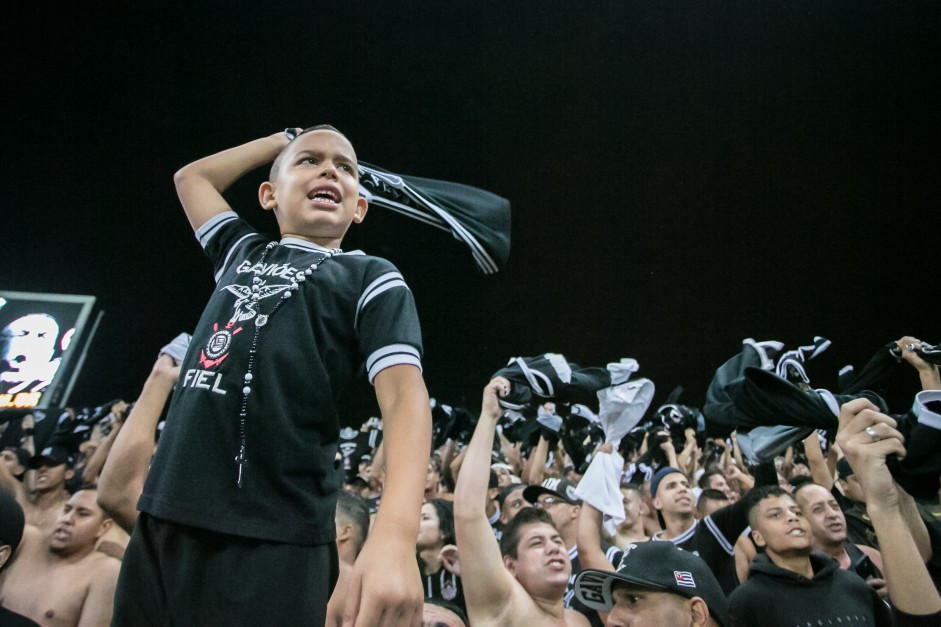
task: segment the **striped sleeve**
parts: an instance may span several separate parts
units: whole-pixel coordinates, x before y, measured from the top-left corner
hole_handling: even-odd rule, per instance
[[[370,383],[374,382],[376,375],[385,368],[397,365],[412,365],[421,369],[422,346],[420,328],[413,296],[400,273],[386,261],[374,259],[373,272],[367,274],[364,281],[365,287],[358,298],[354,320],[354,327],[360,343],[360,349],[365,359],[365,367]]]
[[[384,347],[371,354],[367,359],[366,364],[366,368],[369,381],[372,383],[376,375],[382,370],[390,366],[406,364],[413,365],[421,369],[421,358],[418,349],[412,346],[405,344],[398,344]]]
[[[391,289],[400,288],[408,289],[401,274],[394,271],[385,273],[371,282],[361,296],[357,304],[356,312],[354,320],[354,327],[358,325],[361,312],[374,298]]]
[[[227,269],[232,265],[233,261],[241,257],[243,246],[250,241],[262,239],[257,233],[234,212],[226,211],[215,216],[202,225],[195,233],[200,245],[214,265],[214,278],[217,283]]]

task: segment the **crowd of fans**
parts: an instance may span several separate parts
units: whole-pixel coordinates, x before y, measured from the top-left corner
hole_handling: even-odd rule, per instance
[[[717,370],[702,410],[679,402],[679,394],[652,408],[653,383],[633,376],[639,366],[630,359],[602,368],[580,368],[556,354],[512,359],[484,388],[480,414],[432,400],[433,438],[415,553],[425,588],[425,625],[898,625],[941,625],[941,454],[941,380],[937,348],[908,336],[884,346],[862,372],[842,378],[840,390],[814,390],[803,365],[829,345],[824,339],[788,352],[779,343],[745,341],[742,351]],[[0,624],[87,625],[108,624],[122,554],[137,519],[136,504],[162,429],[161,419],[180,372],[173,349],[161,353],[135,402],[115,400],[93,409],[64,409],[59,416],[7,415],[0,426]],[[340,430],[336,465],[344,486],[335,513],[340,576],[328,609],[328,625],[339,625],[350,573],[383,498],[384,466],[381,419],[371,417],[359,427]],[[908,363],[924,389],[905,407],[887,407],[879,391],[892,367]]]

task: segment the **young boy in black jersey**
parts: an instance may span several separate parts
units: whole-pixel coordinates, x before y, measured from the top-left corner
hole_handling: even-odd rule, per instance
[[[334,514],[341,475],[334,467],[339,429],[335,399],[364,366],[382,411],[387,467],[382,506],[352,573],[345,614],[359,625],[418,625],[421,619],[422,589],[414,553],[431,432],[430,405],[421,374],[421,338],[413,298],[400,274],[387,260],[338,250],[349,225],[365,218],[368,203],[359,195],[357,158],[350,142],[334,128],[325,126],[271,135],[201,159],[179,170],[174,179],[183,208],[215,270],[216,286],[194,334],[159,446],[138,507],[142,511],[126,555],[116,597],[115,625],[169,624],[323,624],[326,605],[337,575]],[[222,193],[243,175],[273,160],[270,177],[258,190],[261,206],[275,214],[282,238],[270,243],[232,212]]]

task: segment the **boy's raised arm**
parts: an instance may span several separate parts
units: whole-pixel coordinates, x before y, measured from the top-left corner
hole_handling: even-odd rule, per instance
[[[381,505],[362,551],[355,562],[344,617],[344,626],[361,625],[421,625],[423,590],[415,553],[427,465],[430,456],[431,428],[430,403],[420,370],[412,365],[401,364],[379,371],[375,378],[375,388],[383,423],[383,446],[386,452],[386,477]]]
[[[285,132],[279,132],[200,159],[180,169],[173,177],[178,196],[193,230],[197,230],[210,219],[219,214],[232,209],[222,195],[224,191],[245,174],[274,160],[290,141]]]

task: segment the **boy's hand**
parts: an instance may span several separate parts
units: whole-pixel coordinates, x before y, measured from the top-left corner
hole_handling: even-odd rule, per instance
[[[392,534],[374,529],[370,534],[362,551],[355,561],[346,604],[343,615],[343,627],[392,627],[407,626],[420,627],[424,594],[416,558],[414,541],[408,542]]]

